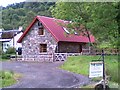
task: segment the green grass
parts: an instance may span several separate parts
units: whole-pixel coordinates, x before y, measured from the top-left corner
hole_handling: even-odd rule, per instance
[[[68,59],[61,67],[62,69],[70,71],[76,73],[88,76],[89,74],[89,65],[92,60],[98,60],[100,56],[87,56],[83,55],[85,56],[74,56],[68,57]],[[111,81],[116,82],[118,82],[118,56],[105,56],[105,65],[107,76],[108,74],[111,78]]]
[[[108,86],[111,88],[118,88],[119,87],[118,83],[110,82],[109,81]],[[89,85],[83,86],[80,88],[94,88],[95,86],[95,84],[91,84]]]
[[[21,75],[13,73],[12,71],[0,71],[0,88],[12,85],[16,83],[19,77],[20,79]]]

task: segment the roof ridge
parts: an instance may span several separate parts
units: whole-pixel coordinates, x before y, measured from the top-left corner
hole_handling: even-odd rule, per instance
[[[59,19],[54,18],[56,17],[51,17],[43,16],[37,15],[39,16],[35,16],[39,18],[42,17],[51,19],[64,21],[67,22],[68,22],[70,21]]]

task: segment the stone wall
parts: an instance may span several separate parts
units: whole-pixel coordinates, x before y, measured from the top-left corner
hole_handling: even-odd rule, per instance
[[[40,62],[44,60],[45,61],[53,61],[53,59],[51,55],[51,53],[54,53],[57,43],[51,34],[48,30],[44,29],[44,35],[39,35],[38,32],[39,28],[38,30],[38,21],[36,21],[36,23],[32,26],[30,30],[24,38],[22,42],[22,47],[23,45],[22,50],[22,52],[23,60],[27,60],[28,62],[28,60],[35,61],[33,60],[37,61],[41,61]],[[40,44],[47,44],[47,52],[41,53],[40,52]],[[51,56],[51,60],[50,58]]]

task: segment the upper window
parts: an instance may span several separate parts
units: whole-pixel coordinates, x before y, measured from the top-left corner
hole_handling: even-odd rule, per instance
[[[70,34],[70,32],[64,27],[63,26],[64,31],[68,34]]]
[[[42,23],[38,22],[38,26],[42,26]]]
[[[40,44],[40,52],[47,52],[47,44]]]
[[[76,35],[78,35],[78,33],[76,32],[73,33]]]
[[[38,34],[40,35],[44,35],[44,29],[42,25],[40,28],[39,26]]]

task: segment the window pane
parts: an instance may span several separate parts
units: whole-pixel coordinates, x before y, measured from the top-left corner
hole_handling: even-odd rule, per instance
[[[44,35],[44,28],[42,27],[40,27],[38,31],[39,36],[40,35]]]

